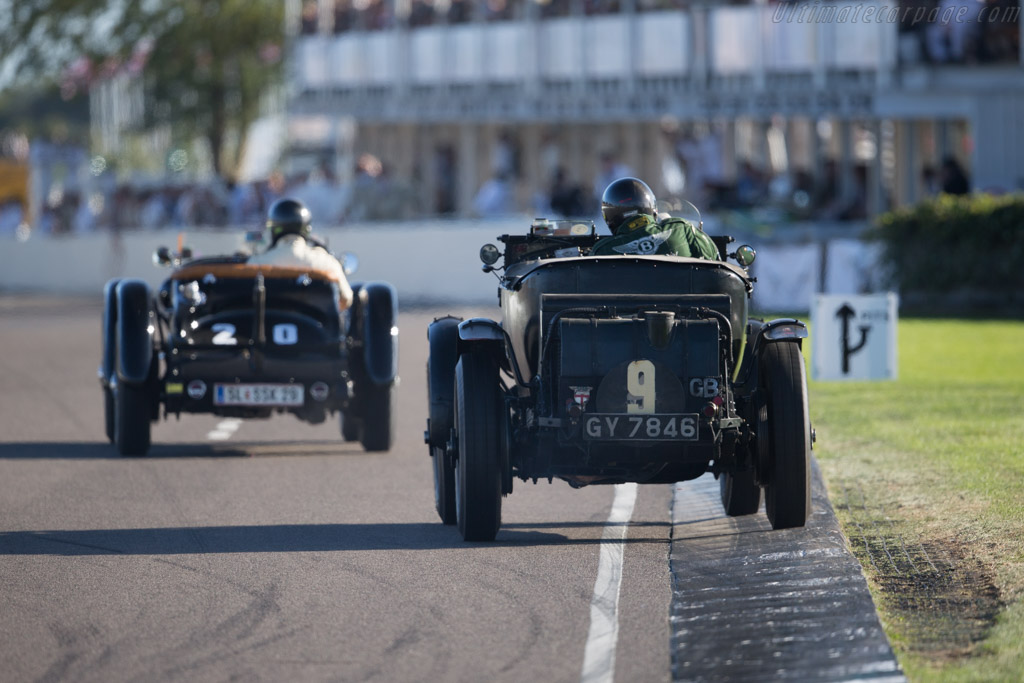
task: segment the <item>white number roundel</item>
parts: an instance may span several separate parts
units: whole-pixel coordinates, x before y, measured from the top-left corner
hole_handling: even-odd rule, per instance
[[[273,326],[272,337],[275,344],[280,345],[293,345],[297,343],[298,339],[298,334],[297,325],[290,323],[281,323]]]

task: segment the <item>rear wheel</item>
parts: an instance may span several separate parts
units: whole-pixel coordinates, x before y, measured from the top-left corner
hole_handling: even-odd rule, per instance
[[[126,456],[142,456],[148,452],[150,445],[152,401],[146,387],[118,383],[113,393],[114,399],[114,441],[120,454]]]
[[[722,473],[719,480],[720,484],[720,493],[723,506],[726,515],[731,516],[749,515],[757,512],[759,508],[761,499],[761,489],[757,484],[752,470],[733,473]]]
[[[435,506],[441,520],[446,525],[456,524],[455,470],[444,448],[431,447],[431,452],[434,480]]]
[[[370,385],[365,398],[364,415],[362,421],[361,441],[366,451],[371,452],[389,451],[393,444],[394,436],[395,405],[396,391],[395,381],[384,385]]]
[[[347,442],[355,442],[360,440],[360,427],[358,418],[350,414],[342,413],[340,417],[340,429],[343,440]]]
[[[807,389],[804,361],[798,345],[794,343],[775,343],[768,346],[760,357],[761,385],[765,393],[766,420],[768,424],[767,434],[758,436],[767,438],[768,472],[766,477],[765,498],[766,512],[774,530],[804,526],[810,512],[810,433]]]
[[[490,541],[494,539],[500,526],[502,488],[500,435],[501,401],[497,364],[486,352],[474,350],[461,355],[456,368],[456,422],[458,453],[454,474],[455,484],[456,517],[459,530],[465,541]]]

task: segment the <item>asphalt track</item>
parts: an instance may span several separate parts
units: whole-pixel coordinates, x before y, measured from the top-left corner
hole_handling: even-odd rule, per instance
[[[772,533],[762,515],[724,519],[713,479],[672,486],[638,487],[628,523],[614,522],[622,488],[522,484],[504,501],[503,526],[495,543],[465,545],[453,528],[440,525],[433,508],[430,462],[423,445],[426,312],[402,314],[398,443],[390,453],[371,455],[340,441],[336,421],[312,427],[289,417],[241,422],[196,415],[155,424],[149,457],[121,459],[104,440],[96,369],[101,339],[97,300],[0,298],[0,678],[4,681],[366,681],[581,681],[612,681],[717,680],[901,680],[855,561],[849,556],[821,488],[816,489],[814,518],[807,529]],[[610,627],[591,615],[611,616]]]

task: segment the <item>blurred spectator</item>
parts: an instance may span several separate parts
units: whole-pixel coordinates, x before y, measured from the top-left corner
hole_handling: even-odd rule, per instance
[[[488,21],[502,21],[517,18],[517,9],[522,0],[486,0],[484,7],[484,18]]]
[[[492,173],[516,179],[520,178],[520,158],[521,154],[518,142],[514,135],[508,131],[504,131],[499,136],[492,150]]]
[[[435,20],[435,10],[432,0],[412,0],[411,8],[408,18],[409,27],[415,27],[432,25]]]
[[[940,187],[938,175],[933,165],[926,165],[922,168],[921,175],[921,180],[925,196],[930,197],[936,196],[940,191]]]
[[[133,189],[124,183],[117,187],[112,200],[111,213],[111,227],[117,230],[133,229],[139,227],[139,210],[138,199]]]
[[[333,31],[337,34],[347,32],[355,29],[357,22],[357,15],[355,10],[352,5],[352,0],[335,0],[333,11]]]
[[[360,12],[359,20],[361,29],[372,31],[377,31],[389,28],[393,23],[393,16],[391,10],[392,3],[381,0],[370,0]]]
[[[470,0],[452,0],[447,12],[447,22],[450,24],[456,24],[470,22],[473,18],[474,3]]]
[[[1021,7],[1017,0],[987,0],[979,18],[980,26],[980,45],[979,58],[983,61],[1020,61],[1020,29],[1019,16]]]
[[[143,192],[140,199],[141,205],[139,216],[140,227],[147,229],[157,229],[165,227],[167,223],[169,215],[168,208],[164,191],[154,189]]]
[[[514,197],[514,188],[509,176],[502,174],[495,174],[482,185],[473,200],[473,210],[480,217],[497,217],[509,215],[515,212]]]
[[[549,195],[549,201],[551,209],[556,215],[563,217],[581,217],[588,214],[583,188],[578,185],[569,182],[564,167],[559,167],[556,171]]]
[[[447,144],[436,149],[434,160],[437,182],[434,203],[434,209],[439,214],[453,214],[456,210],[456,159],[455,149]]]
[[[13,236],[24,221],[24,213],[21,201],[17,199],[7,199],[0,203],[0,236]]]
[[[970,183],[966,173],[954,156],[947,156],[943,159],[941,170],[942,192],[953,195],[967,195],[970,191]]]
[[[754,206],[764,199],[767,189],[767,183],[762,173],[748,159],[741,162],[738,172],[736,184],[736,198],[741,206]]]
[[[305,35],[311,35],[317,33],[319,22],[319,12],[317,0],[305,0],[302,5],[301,14],[301,33]]]
[[[605,14],[616,13],[620,11],[620,4],[618,0],[584,0],[584,10],[587,15]]]
[[[568,16],[570,14],[571,6],[570,0],[539,0],[540,10],[540,16],[543,18]]]

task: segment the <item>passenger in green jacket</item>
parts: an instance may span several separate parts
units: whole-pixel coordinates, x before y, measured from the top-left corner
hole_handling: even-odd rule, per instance
[[[599,240],[590,251],[591,256],[614,255],[670,255],[695,258],[718,259],[720,254],[712,239],[698,227],[681,218],[670,217],[659,221],[657,217],[656,199],[650,188],[639,179],[626,177],[615,180],[605,190],[602,197],[602,214],[613,235]]]

